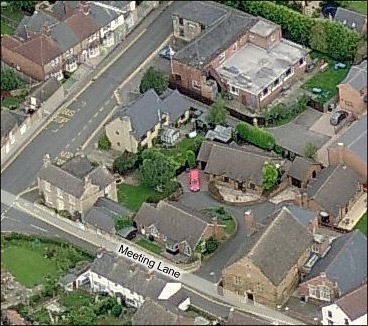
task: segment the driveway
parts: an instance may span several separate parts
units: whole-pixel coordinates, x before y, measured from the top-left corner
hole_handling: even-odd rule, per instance
[[[303,126],[308,129],[319,119],[320,119],[323,114],[323,113],[320,112],[311,108],[307,108],[304,112],[299,115],[294,121],[294,123]]]

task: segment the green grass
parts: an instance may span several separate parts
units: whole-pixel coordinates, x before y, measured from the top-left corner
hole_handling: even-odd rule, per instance
[[[9,109],[16,109],[20,103],[21,104],[24,100],[24,97],[5,97],[1,102],[1,106],[5,107]]]
[[[1,34],[4,35],[2,34],[7,34],[12,35],[14,33],[14,29],[10,26],[7,24],[3,22],[1,22]]]
[[[135,243],[142,247],[154,253],[159,254],[162,252],[162,248],[154,243],[148,240],[144,239],[140,239]]]
[[[24,15],[21,10],[14,10],[6,9],[2,8],[1,11],[1,15],[2,15],[19,23],[22,19],[23,19]]]
[[[125,317],[121,318],[117,318],[112,316],[104,316],[100,318],[96,321],[96,325],[131,325],[130,319]]]
[[[234,233],[236,228],[236,226],[235,222],[233,218],[227,220],[223,220],[219,222],[225,225],[225,232],[229,234],[230,235]]]
[[[367,235],[367,211],[362,217],[358,223],[356,224],[355,229],[359,229],[360,230],[366,235]]]
[[[344,3],[346,6],[346,8],[361,14],[366,15],[367,15],[367,2],[365,1],[344,1]]]
[[[337,70],[334,69],[334,61],[326,58],[327,57],[319,54],[312,54],[312,58],[317,57],[327,59],[329,66],[327,70],[323,72],[318,72],[310,79],[305,83],[304,83],[302,87],[310,91],[314,88],[318,88],[322,89],[322,94],[318,95],[317,99],[324,103],[331,99],[331,98],[337,94],[337,86],[346,76],[350,69],[350,65],[347,65],[346,68]]]
[[[41,252],[33,250],[32,248],[26,248],[15,246],[9,246],[5,248],[2,248],[1,259],[5,267],[16,279],[18,281],[27,287],[30,288],[44,282],[44,277],[48,274],[53,275],[58,274],[58,268],[54,261],[44,258]]]
[[[119,184],[118,187],[118,201],[128,208],[134,211],[138,210],[142,204],[142,203],[146,201],[148,197],[157,195],[158,193],[151,188],[147,186],[143,185],[138,185],[138,186],[126,184]]]

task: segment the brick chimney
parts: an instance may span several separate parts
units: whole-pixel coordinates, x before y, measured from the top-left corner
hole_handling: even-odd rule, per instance
[[[256,230],[256,225],[253,212],[250,210],[249,210],[244,213],[244,218],[246,230],[246,236],[248,237],[252,235]]]
[[[42,29],[43,36],[44,35],[48,37],[51,37],[51,29],[49,25],[47,24],[43,24]]]
[[[49,166],[51,163],[50,155],[49,154],[45,154],[44,158],[43,159],[43,165],[45,168]]]
[[[79,9],[84,15],[88,15],[90,10],[90,9],[89,5],[87,1],[80,1],[79,5]]]
[[[338,162],[341,164],[343,164],[344,160],[343,161],[344,143],[340,142],[338,144]]]

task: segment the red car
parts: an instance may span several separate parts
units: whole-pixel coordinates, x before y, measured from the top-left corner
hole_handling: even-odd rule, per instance
[[[199,170],[197,169],[192,169],[189,174],[189,186],[190,190],[196,192],[200,190],[199,174]]]

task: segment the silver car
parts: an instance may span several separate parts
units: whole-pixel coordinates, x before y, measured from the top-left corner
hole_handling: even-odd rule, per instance
[[[342,110],[338,110],[331,115],[330,120],[331,125],[336,126],[342,121],[348,117],[348,113],[347,112]]]

